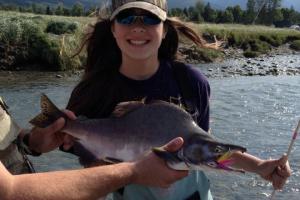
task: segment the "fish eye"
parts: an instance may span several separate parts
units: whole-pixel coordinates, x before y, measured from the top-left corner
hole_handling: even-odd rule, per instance
[[[218,146],[215,148],[215,153],[219,153],[223,152],[223,151],[222,147]]]
[[[218,165],[214,162],[208,162],[207,165],[211,167],[216,168],[217,166]]]

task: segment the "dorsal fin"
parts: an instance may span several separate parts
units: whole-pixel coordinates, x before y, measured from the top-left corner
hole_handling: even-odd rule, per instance
[[[59,118],[62,117],[66,119],[68,118],[66,114],[59,110],[51,101],[45,94],[42,94],[40,102],[40,104],[42,112],[31,120],[29,122],[33,125],[39,127],[44,128],[51,124]]]
[[[127,114],[128,113],[133,111],[145,105],[144,101],[146,100],[142,99],[141,101],[133,101],[121,102],[118,104],[116,106],[114,110],[111,115],[114,117],[121,117]]]

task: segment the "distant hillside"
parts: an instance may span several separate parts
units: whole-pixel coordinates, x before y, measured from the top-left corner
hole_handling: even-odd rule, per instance
[[[100,5],[101,3],[102,2],[107,0],[8,0],[10,1],[4,0],[0,0],[0,3],[5,4],[11,3],[19,5],[29,5],[33,3],[42,4],[40,3],[51,5],[56,5],[60,2],[64,4],[64,5],[68,7],[73,5],[75,2],[79,2],[83,4],[85,7],[89,7],[95,5]],[[227,1],[219,0],[203,0],[206,2],[210,2],[212,6],[216,9],[223,9],[229,6],[239,5],[243,8],[247,7],[246,6],[247,0],[225,0]],[[169,6],[170,8],[179,7],[181,8],[186,7],[193,6],[197,0],[168,0]],[[282,6],[285,7],[289,7],[293,6],[296,10],[300,11],[300,1],[298,0],[283,0],[282,2]]]

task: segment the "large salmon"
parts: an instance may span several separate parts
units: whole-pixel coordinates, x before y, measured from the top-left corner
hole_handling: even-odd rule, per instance
[[[240,146],[218,142],[209,134],[200,128],[185,110],[174,104],[162,101],[156,101],[146,104],[140,101],[123,102],[117,105],[111,117],[99,119],[88,119],[83,117],[79,117],[75,120],[71,120],[50,101],[47,96],[43,94],[41,98],[41,104],[42,112],[29,122],[38,127],[46,127],[60,117],[66,118],[66,124],[61,131],[76,137],[81,145],[99,159],[129,161],[134,160],[146,151],[151,149],[159,156],[166,160],[169,166],[175,169],[182,170],[197,170],[205,167],[235,171],[241,171],[230,167],[230,154],[235,151],[246,152],[245,148]],[[184,144],[181,149],[176,152],[170,153],[154,147],[161,146],[174,138],[179,136],[184,138]]]

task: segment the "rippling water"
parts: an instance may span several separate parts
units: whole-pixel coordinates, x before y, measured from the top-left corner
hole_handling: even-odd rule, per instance
[[[213,133],[219,138],[229,142],[233,141],[237,144],[242,144],[247,147],[249,153],[267,159],[271,157],[276,158],[286,152],[292,136],[293,131],[300,117],[300,77],[296,76],[292,77],[288,76],[273,77],[248,77],[217,80],[215,79],[210,80],[212,88],[211,111],[211,125]],[[217,199],[268,199],[267,197],[272,191],[272,186],[253,174],[240,175],[232,174],[221,174],[213,173],[210,174],[214,194]],[[293,175],[283,191],[276,193],[276,199],[291,199],[296,200],[300,199],[300,143],[299,137],[294,146],[290,159],[290,163],[293,170]]]
[[[271,158],[277,158],[286,152],[297,122],[300,118],[300,76],[280,76],[276,77],[268,76],[266,77],[247,77],[214,79],[210,79],[212,91],[211,106],[211,125],[213,134],[218,138],[225,141],[245,146],[250,153],[266,159]],[[60,107],[64,107],[72,89],[79,78],[75,76],[59,78],[55,78],[55,74],[47,73],[20,73],[14,74],[4,73],[0,74],[0,95],[4,97],[7,102],[10,106],[11,111],[18,123],[24,127],[29,127],[27,121],[39,112],[39,97],[42,92],[47,94]],[[264,181],[256,175],[248,173],[241,175],[242,174],[207,172],[211,180],[213,196],[217,199],[267,199],[272,191],[271,185]],[[299,137],[294,146],[290,159],[290,163],[293,170],[293,174],[284,190],[276,193],[276,199],[283,199],[298,200],[300,195],[300,143]],[[55,151],[36,158],[32,158],[38,171],[47,171],[57,169],[76,168],[80,167],[77,162],[75,157],[65,153]]]

